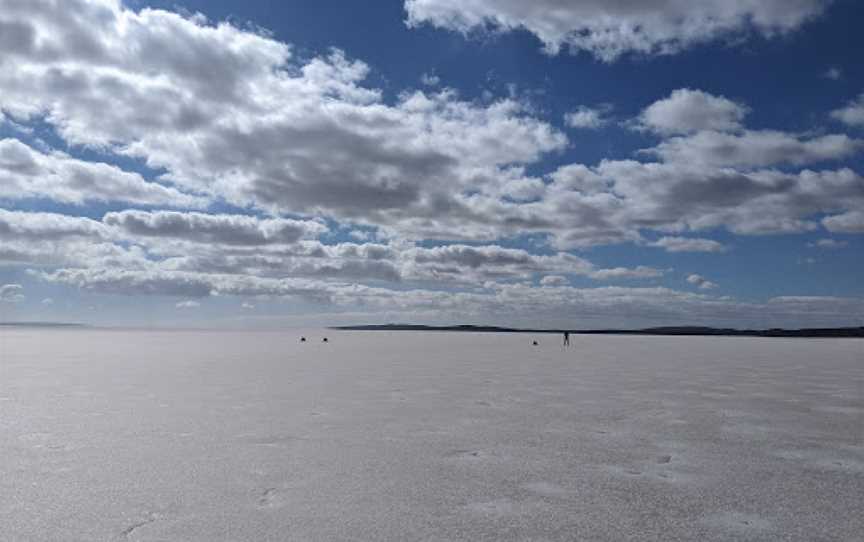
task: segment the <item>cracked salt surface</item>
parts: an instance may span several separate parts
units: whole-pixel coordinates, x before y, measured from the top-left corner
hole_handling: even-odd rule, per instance
[[[861,540],[864,524],[864,352],[861,341],[695,337],[574,336],[570,350],[546,341],[534,348],[526,335],[328,332],[329,344],[299,343],[299,335],[321,336],[310,330],[284,333],[86,330],[2,330],[0,344],[0,539],[49,541],[408,540]]]

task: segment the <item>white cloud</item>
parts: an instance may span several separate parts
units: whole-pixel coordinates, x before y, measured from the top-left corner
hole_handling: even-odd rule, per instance
[[[598,268],[587,260],[565,253],[560,253],[550,256],[533,255],[523,249],[509,249],[496,246],[483,246],[450,245],[436,248],[413,248],[401,253],[406,260],[402,271],[406,277],[421,279],[432,279],[456,282],[466,281],[480,283],[490,280],[513,279],[528,279],[537,274],[555,273],[580,275],[596,280],[637,279],[654,278],[662,276],[664,271],[648,267],[625,268],[621,267],[609,269]]]
[[[650,244],[651,246],[663,248],[668,252],[676,253],[679,252],[724,252],[728,248],[716,241],[708,239],[665,236]]]
[[[570,281],[566,277],[559,275],[547,275],[542,278],[540,282],[541,286],[564,286],[569,285]]]
[[[630,268],[620,267],[604,269],[599,269],[590,273],[588,276],[594,279],[600,280],[604,280],[626,278],[657,278],[663,276],[664,272],[658,269],[646,266],[638,266],[635,268]]]
[[[850,211],[832,216],[827,217],[821,222],[829,231],[837,233],[864,233],[864,211],[858,210],[850,210]]]
[[[852,211],[864,204],[864,179],[851,169],[791,172],[789,167],[848,159],[864,150],[864,141],[838,134],[810,137],[770,130],[751,131],[741,124],[747,109],[728,100],[693,90],[681,89],[643,110],[638,123],[664,136],[657,146],[640,151],[637,156],[653,156],[660,160],[654,163],[631,160],[604,160],[594,167],[577,164],[563,166],[548,176],[552,180],[536,205],[538,216],[557,217],[552,245],[563,249],[598,244],[641,240],[640,229],[651,229],[665,234],[703,231],[721,227],[738,234],[794,233],[816,229],[818,214],[827,214],[824,225],[846,231],[855,228],[856,216]],[[702,243],[703,248],[719,249],[716,245]],[[531,207],[522,206],[523,214]],[[787,169],[766,169],[782,166]]]
[[[687,282],[703,290],[715,289],[718,285],[708,280],[702,276],[697,274],[692,274],[687,277]]]
[[[551,232],[551,245],[560,249],[626,241],[642,242],[639,229],[647,228],[662,232],[704,231],[724,227],[736,233],[753,234],[799,232],[817,229],[816,215],[827,214],[822,224],[837,231],[854,231],[857,216],[853,210],[864,203],[864,180],[850,169],[817,172],[805,170],[795,175],[767,169],[747,172],[682,163],[651,163],[607,160],[592,168],[576,164],[562,167],[536,189],[536,200],[511,204],[477,196],[465,198],[462,219],[441,225],[415,219],[417,235],[446,229],[495,239],[510,228],[517,232]],[[392,252],[392,248],[375,244],[328,247],[302,240],[322,233],[318,222],[189,213],[133,211],[107,214],[103,223],[79,217],[6,211],[0,214],[0,233],[5,241],[0,252],[1,261],[50,265],[107,265],[106,261],[132,268],[151,268],[155,259],[165,260],[161,267],[188,271],[213,270],[220,272],[388,281],[423,280],[454,276],[467,280],[484,280],[490,277],[530,278],[534,273],[575,273],[601,280],[623,277],[650,278],[650,272],[636,268],[625,271],[602,270],[579,258],[569,260],[563,255],[536,257],[524,252],[522,264],[490,257],[488,264],[474,269],[454,261],[417,263],[407,257],[420,251],[406,251],[401,259],[391,254],[382,260],[366,256],[356,246],[371,246],[363,252]],[[132,244],[124,247],[109,242],[116,237]],[[452,244],[449,253],[470,251]],[[489,229],[472,230],[472,224],[485,224]],[[501,247],[485,246],[487,255]],[[700,243],[702,249],[718,248],[712,244]],[[661,244],[671,248],[675,242],[668,239]]]
[[[178,309],[192,309],[199,308],[201,304],[199,302],[192,300],[189,300],[176,303],[175,306]]]
[[[151,255],[159,254],[163,259],[160,269],[188,272],[213,272],[277,277],[285,276],[343,280],[370,280],[388,282],[406,282],[437,283],[443,286],[466,285],[480,285],[489,280],[530,280],[537,276],[550,273],[574,274],[597,280],[640,279],[662,277],[663,271],[648,267],[602,269],[584,259],[569,254],[537,255],[522,249],[506,249],[496,245],[472,246],[453,244],[434,248],[404,247],[400,249],[387,245],[342,243],[337,245],[325,245],[311,241],[292,247],[197,247],[168,245],[151,247]]]
[[[69,216],[54,213],[11,211],[0,209],[0,264],[8,264],[48,266],[69,265],[79,266],[98,265],[129,267],[139,267],[148,263],[144,251],[135,246],[123,247],[112,242],[110,229],[99,222],[85,217]]]
[[[7,241],[17,240],[31,242],[46,240],[56,240],[78,238],[98,239],[107,236],[107,230],[100,222],[83,217],[76,217],[52,213],[11,211],[0,208],[0,240]]]
[[[642,228],[672,233],[721,227],[747,233],[811,230],[815,213],[842,214],[860,199],[855,185],[861,180],[850,171],[781,173],[772,170],[740,172],[736,169],[849,157],[860,142],[836,135],[808,138],[776,132],[747,132],[740,126],[747,107],[697,90],[680,89],[644,110],[641,123],[662,134],[735,129],[735,134],[707,132],[665,141],[647,151],[663,161],[660,165],[624,160],[602,162],[594,167],[571,163],[545,177],[526,175],[526,166],[566,147],[568,139],[519,100],[468,102],[452,91],[407,93],[393,103],[385,103],[379,90],[362,85],[371,68],[338,52],[306,61],[295,60],[287,44],[223,23],[215,26],[160,10],[133,11],[107,0],[79,5],[72,0],[62,8],[46,3],[16,4],[3,12],[3,19],[21,26],[33,39],[6,50],[0,60],[0,107],[18,119],[45,118],[67,142],[140,158],[153,168],[166,170],[158,179],[183,190],[270,213],[317,217],[374,228],[385,238],[491,242],[525,233],[550,234],[552,246],[563,249],[606,243],[640,241]],[[167,242],[149,225],[136,239],[149,247]],[[67,182],[65,175],[45,189],[48,193]],[[831,178],[850,177],[842,188]],[[194,230],[199,239],[217,234]],[[167,215],[153,212],[148,224]],[[123,224],[132,225],[134,217],[123,215]],[[344,266],[334,266],[332,273],[348,272]],[[723,145],[734,150],[724,159]]]
[[[662,134],[688,134],[703,130],[736,131],[742,128],[741,122],[749,112],[749,108],[721,96],[715,96],[702,91],[683,88],[673,91],[669,97],[657,101],[644,109],[638,119],[638,126]]]
[[[578,174],[554,175],[543,202],[545,216],[556,216],[559,229],[552,243],[560,248],[626,241],[640,241],[639,228],[649,228],[664,232],[704,231],[722,227],[739,234],[787,233],[809,231],[818,227],[815,214],[826,213],[832,215],[864,205],[864,179],[850,169],[819,171],[804,170],[796,174],[772,170],[741,171],[678,161],[671,163],[646,163],[629,160],[610,160],[591,168],[576,168]],[[825,219],[826,227],[841,227],[841,218]],[[846,228],[852,227],[853,215],[843,215]]]
[[[204,205],[204,200],[157,183],[147,181],[138,174],[124,171],[112,165],[75,159],[66,154],[56,151],[45,153],[36,150],[15,139],[0,139],[0,197],[13,200],[29,198],[46,198],[61,202],[80,205],[86,202],[104,202],[117,201],[141,204],[160,205],[176,207],[199,207]]]
[[[571,128],[590,129],[596,129],[602,127],[610,122],[606,116],[611,110],[611,106],[606,105],[596,107],[580,106],[574,111],[565,114],[565,124]]]
[[[367,242],[373,241],[375,236],[372,232],[361,230],[352,230],[347,233],[351,238],[358,241]]]
[[[433,86],[431,87],[438,86],[441,82],[440,77],[434,73],[424,73],[421,77],[421,83],[427,86]]]
[[[705,281],[703,277],[697,274],[692,274],[687,277],[687,282],[691,283],[692,284],[697,285],[703,281]]]
[[[864,126],[864,92],[855,99],[851,101],[844,107],[831,112],[831,116],[835,119],[850,126],[856,127],[860,127]]]
[[[86,291],[124,295],[154,295],[193,298],[188,301],[215,295],[246,296],[306,297],[325,303],[335,287],[327,282],[302,279],[282,279],[212,273],[185,272],[158,269],[144,270],[124,270],[101,268],[76,269],[62,269],[52,272],[36,272],[36,276],[50,282],[74,286]]]
[[[640,151],[645,154],[658,156],[667,162],[686,162],[709,166],[750,168],[789,164],[798,166],[826,161],[834,161],[848,158],[864,150],[864,140],[853,139],[844,134],[836,134],[807,138],[783,132],[767,130],[757,131],[746,130],[738,134],[721,133],[714,131],[702,131],[693,135],[668,138],[653,148]]]
[[[807,246],[812,248],[831,249],[837,249],[842,248],[848,246],[848,242],[829,238],[824,238],[808,244]]]
[[[147,247],[151,255],[163,259],[159,265],[160,269],[189,272],[235,274],[265,277],[311,277],[319,279],[366,280],[400,282],[402,278],[396,252],[386,245],[344,243],[336,245],[324,245],[316,241],[302,241],[293,245],[242,246],[163,243],[159,242]]]
[[[282,219],[259,219],[251,216],[239,215],[225,215],[163,211],[150,212],[127,210],[125,211],[107,213],[103,219],[104,224],[115,227],[134,238],[152,237],[162,239],[173,239],[201,243],[253,246],[258,245],[295,243],[303,238],[316,237],[326,232],[328,228],[319,222]]]
[[[538,37],[549,53],[554,54],[568,46],[572,52],[586,51],[609,63],[625,53],[672,54],[697,44],[743,34],[753,30],[767,37],[792,31],[821,14],[829,2],[825,0],[705,0],[698,2],[674,0],[615,1],[601,0],[577,0],[565,2],[557,0],[405,0],[408,26],[416,26],[424,23],[465,33],[479,28],[506,31],[524,28]]]
[[[16,303],[22,301],[24,298],[22,285],[17,284],[5,284],[0,286],[0,302],[11,303]]]
[[[36,276],[51,282],[76,286],[84,290],[104,293],[126,295],[160,295],[182,297],[207,297],[213,292],[213,284],[203,275],[140,270],[93,268],[81,268],[77,269],[62,269],[52,272],[37,272]]]
[[[146,254],[141,248],[134,245],[128,248],[108,242],[95,242],[83,240],[65,240],[32,242],[18,240],[0,243],[0,264],[42,267],[103,265],[131,269],[147,267],[151,263],[146,259]]]
[[[836,81],[841,79],[843,76],[843,71],[838,67],[834,66],[831,67],[823,73],[823,78],[824,78]]]
[[[0,108],[20,121],[44,117],[68,143],[139,158],[153,169],[165,169],[158,181],[245,207],[250,205],[274,214],[293,213],[388,225],[411,231],[413,223],[461,221],[466,213],[464,193],[497,193],[497,179],[513,166],[535,161],[544,154],[564,148],[568,139],[551,125],[529,115],[523,103],[509,98],[482,104],[460,100],[453,91],[404,93],[395,104],[385,104],[379,90],[362,86],[370,67],[337,51],[305,62],[293,59],[289,45],[224,23],[215,26],[165,11],[149,9],[136,12],[109,0],[89,2],[73,0],[62,3],[16,3],[3,10],[3,20],[21,27],[30,38],[0,55]],[[169,197],[179,206],[183,198]]]

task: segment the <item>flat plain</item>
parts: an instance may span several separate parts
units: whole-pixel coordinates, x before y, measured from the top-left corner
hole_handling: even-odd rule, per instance
[[[572,347],[564,349],[559,336],[478,333],[289,331],[285,332],[8,329],[0,333],[0,534],[8,541],[535,540],[864,540],[864,341],[712,337],[572,336]]]

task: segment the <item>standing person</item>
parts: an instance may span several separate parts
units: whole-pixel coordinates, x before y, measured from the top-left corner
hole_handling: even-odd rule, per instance
[[[569,346],[570,344],[570,335],[569,331],[565,331],[563,334],[564,338],[564,343],[563,341],[564,346]]]

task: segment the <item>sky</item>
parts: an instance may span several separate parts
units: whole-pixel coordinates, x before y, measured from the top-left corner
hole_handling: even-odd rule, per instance
[[[743,327],[864,326],[864,68],[862,64],[864,7],[853,0],[534,0],[235,1],[0,0],[0,321],[57,321],[120,326],[270,328],[389,322],[483,324],[580,328],[703,325]]]

